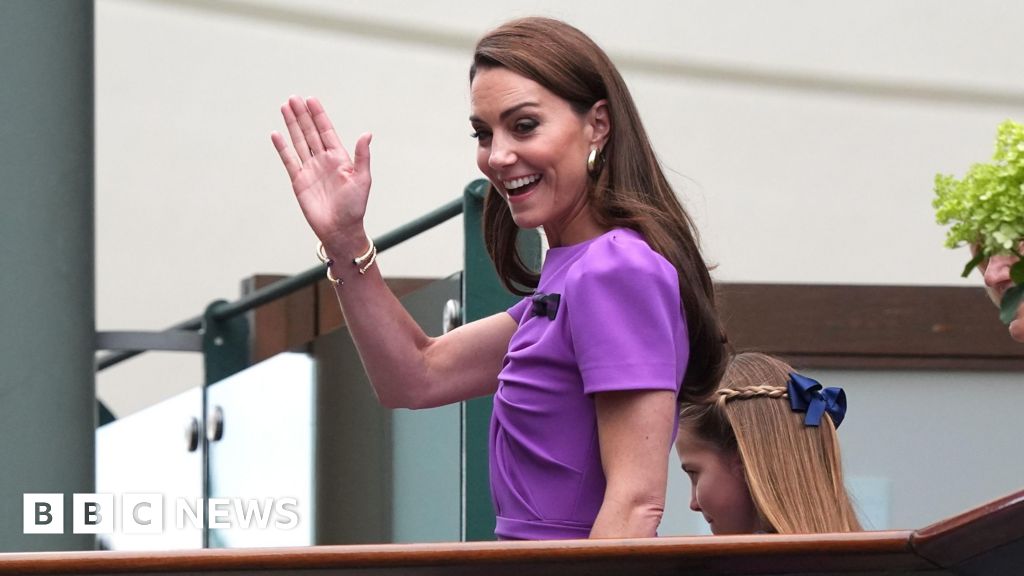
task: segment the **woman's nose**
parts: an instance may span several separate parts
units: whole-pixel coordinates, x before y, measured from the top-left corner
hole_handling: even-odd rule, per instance
[[[512,147],[509,143],[497,137],[493,137],[492,143],[488,160],[488,164],[491,168],[498,169],[508,167],[515,163],[516,159],[516,155]]]
[[[694,487],[691,491],[691,498],[689,506],[692,511],[697,512],[701,512],[702,510],[699,504],[698,500],[696,496],[696,490]]]

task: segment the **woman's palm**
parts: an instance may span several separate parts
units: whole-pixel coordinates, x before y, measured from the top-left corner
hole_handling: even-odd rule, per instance
[[[305,217],[316,235],[327,244],[331,236],[342,232],[354,225],[360,225],[364,216],[371,182],[369,159],[370,134],[363,134],[356,142],[354,159],[350,158],[337,135],[330,120],[317,100],[292,97],[281,109],[294,149],[290,148],[283,135],[274,132],[271,137],[292,183],[293,190]]]

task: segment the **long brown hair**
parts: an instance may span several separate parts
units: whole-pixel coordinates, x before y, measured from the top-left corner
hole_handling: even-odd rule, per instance
[[[581,115],[600,100],[607,99],[611,128],[609,138],[603,150],[600,172],[592,179],[588,205],[598,224],[605,228],[624,227],[641,233],[649,245],[673,265],[678,275],[682,307],[685,314],[691,351],[681,390],[681,399],[703,398],[716,386],[724,369],[726,352],[715,300],[714,287],[700,249],[696,227],[680,203],[659,164],[626,84],[604,51],[581,31],[559,20],[533,17],[510,21],[485,35],[477,44],[470,73],[470,83],[479,68],[504,68],[534,81],[565,100]],[[516,248],[517,229],[507,205],[491,184],[484,206],[484,235],[491,258],[504,285],[515,294],[526,295],[538,286],[539,274],[525,265]]]
[[[744,353],[736,356],[730,363],[714,398],[706,403],[684,404],[680,414],[680,425],[723,452],[739,455],[749,490],[764,526],[774,532],[787,534],[861,531],[861,527],[844,485],[838,437],[831,417],[825,414],[817,427],[804,426],[804,413],[793,412],[789,404],[786,384],[793,369],[787,364],[770,356],[754,353]]]

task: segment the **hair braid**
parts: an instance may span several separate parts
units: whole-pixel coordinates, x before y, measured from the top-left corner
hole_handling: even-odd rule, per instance
[[[788,398],[788,389],[785,387],[768,385],[766,384],[732,388],[722,388],[717,391],[719,404],[723,404],[730,401],[739,399],[741,400],[761,397],[774,398]]]

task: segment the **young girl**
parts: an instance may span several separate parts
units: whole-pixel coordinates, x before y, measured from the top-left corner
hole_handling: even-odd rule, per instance
[[[764,354],[742,353],[733,358],[714,397],[708,403],[684,403],[680,415],[680,426],[676,445],[683,469],[689,476],[692,484],[691,509],[702,513],[714,534],[767,533],[809,533],[858,531],[862,530],[844,486],[836,427],[841,423],[846,407],[845,393],[839,388],[824,388],[813,380],[797,374],[788,364]]]

